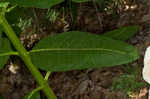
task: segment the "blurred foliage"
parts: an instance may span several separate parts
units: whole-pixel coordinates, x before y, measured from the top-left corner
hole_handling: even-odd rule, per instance
[[[1,97],[0,95],[0,99],[3,99],[2,95]]]

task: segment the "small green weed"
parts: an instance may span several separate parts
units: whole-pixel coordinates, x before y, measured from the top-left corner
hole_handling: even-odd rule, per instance
[[[56,10],[52,9],[48,9],[47,13],[46,14],[46,19],[47,19],[52,23],[54,23],[55,22],[57,17],[59,14]]]
[[[112,87],[113,91],[119,91],[119,90],[126,94],[127,95],[131,94],[129,93],[138,92],[142,87],[146,86],[146,83],[142,82],[140,78],[139,80],[139,69],[137,64],[136,67],[129,65],[127,65],[127,68],[125,65],[126,73],[121,74],[113,83]]]
[[[27,20],[21,19],[20,17],[18,25],[19,28],[20,26],[21,30],[25,30],[25,29],[30,27],[32,23],[33,19],[31,18],[30,18]]]

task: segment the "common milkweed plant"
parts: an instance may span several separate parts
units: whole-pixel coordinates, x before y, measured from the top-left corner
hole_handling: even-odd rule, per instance
[[[0,1],[0,68],[1,70],[4,66],[10,55],[16,55],[20,57],[24,62],[27,67],[37,82],[39,87],[34,90],[28,95],[23,98],[26,99],[30,99],[34,94],[39,95],[35,92],[42,90],[45,95],[48,99],[58,99],[47,82],[48,77],[50,74],[50,72],[59,72],[63,71],[76,70],[90,68],[97,68],[114,66],[131,62],[138,58],[138,53],[135,47],[123,42],[135,34],[138,29],[138,26],[131,26],[125,27],[105,33],[102,35],[97,35],[86,32],[72,31],[62,33],[54,36],[50,36],[46,37],[41,40],[28,52],[21,43],[11,25],[6,18],[6,14],[11,12],[14,8],[18,6],[22,7],[51,8],[51,7],[64,1],[65,0],[5,0]],[[40,72],[39,69],[47,71],[45,79]],[[83,0],[73,0],[72,2],[78,3]],[[7,37],[2,36],[3,33],[5,33]]]

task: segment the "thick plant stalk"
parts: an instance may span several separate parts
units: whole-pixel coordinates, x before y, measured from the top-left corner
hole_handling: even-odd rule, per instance
[[[0,15],[0,24],[3,26],[5,33],[8,37],[12,43],[13,45],[16,49],[18,51],[19,55],[22,59],[26,65],[27,67],[30,71],[34,77],[37,82],[38,82],[39,86],[44,86],[44,88],[42,88],[42,90],[47,97],[49,99],[57,99],[57,98],[48,84],[46,80],[45,81],[42,75],[39,71],[33,64],[31,60],[30,56],[24,47],[21,43],[20,41],[11,27],[7,21],[5,17],[5,15],[1,14]]]

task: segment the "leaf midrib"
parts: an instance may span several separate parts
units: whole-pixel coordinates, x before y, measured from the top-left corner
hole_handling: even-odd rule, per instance
[[[34,53],[48,51],[104,51],[113,52],[121,54],[127,54],[131,56],[131,55],[122,51],[114,50],[107,49],[101,48],[52,48],[48,49],[35,49],[28,52],[30,53]],[[13,55],[17,55],[20,53],[13,51],[9,51],[11,52],[1,53],[0,52],[0,56],[6,56]]]
[[[128,54],[122,51],[114,50],[113,50],[101,48],[51,48],[49,49],[34,49],[29,52],[29,53],[33,53],[45,51],[104,51],[113,52],[121,54]]]

